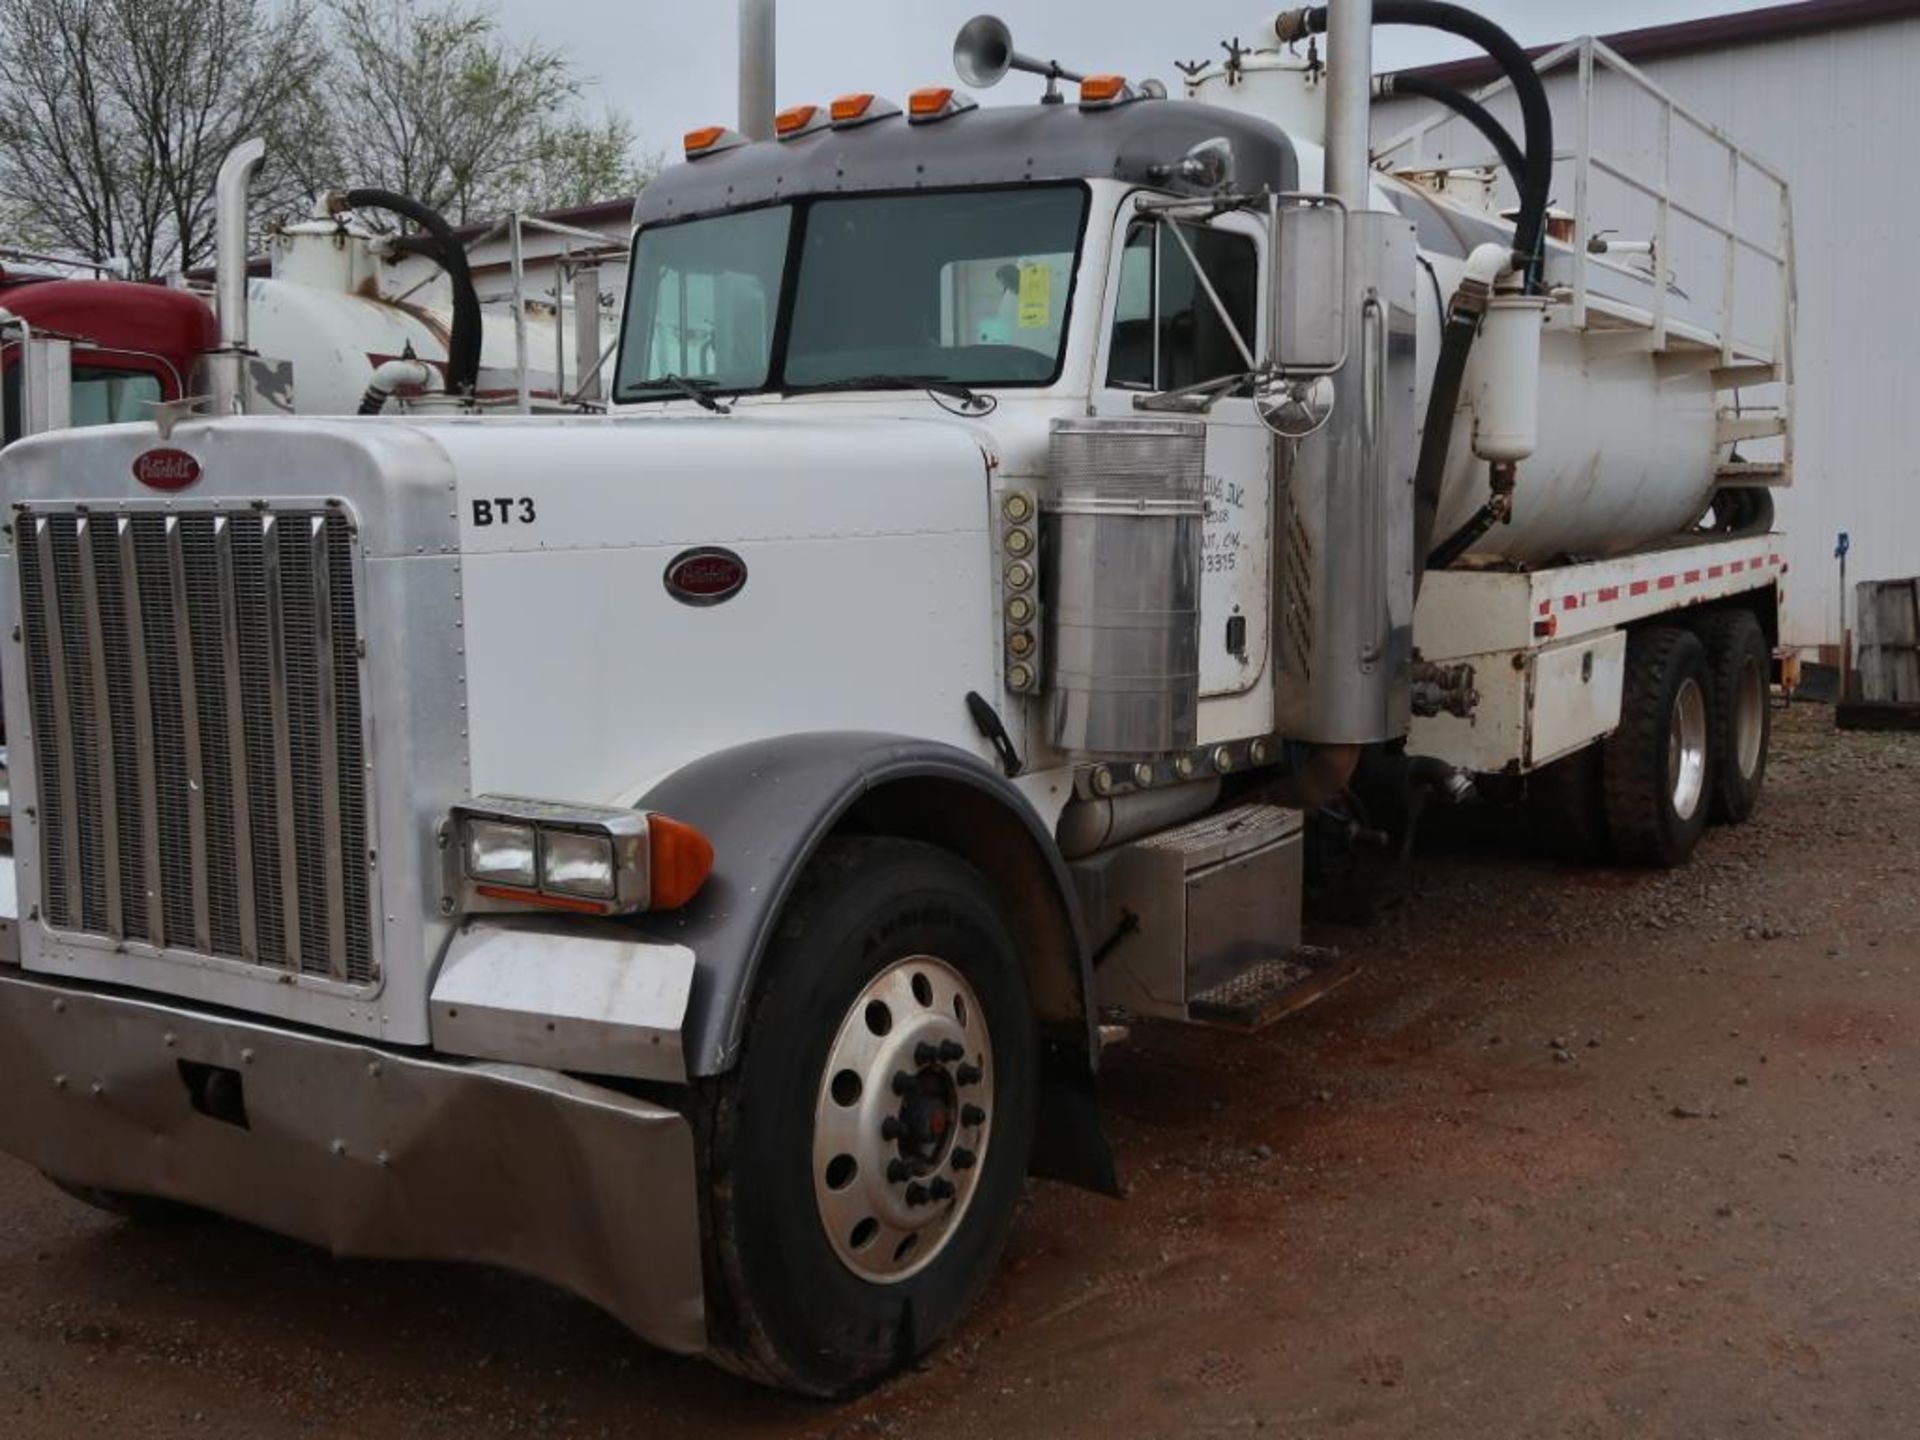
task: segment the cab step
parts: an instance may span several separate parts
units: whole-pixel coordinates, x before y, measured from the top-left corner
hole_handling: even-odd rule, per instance
[[[1333,949],[1302,945],[1283,957],[1255,962],[1233,978],[1188,998],[1188,1017],[1195,1023],[1250,1033],[1262,1029],[1309,1006],[1345,984],[1360,972],[1357,966]]]
[[[1257,1030],[1317,999],[1351,976],[1335,952],[1301,945],[1303,816],[1298,811],[1265,803],[1225,809],[1076,862],[1071,866],[1089,928],[1096,937],[1096,977],[1101,1005],[1137,1015],[1247,1031]]]

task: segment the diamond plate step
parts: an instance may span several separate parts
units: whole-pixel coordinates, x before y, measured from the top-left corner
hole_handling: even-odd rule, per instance
[[[1188,1006],[1189,1018],[1195,1022],[1249,1032],[1259,1030],[1323,998],[1359,973],[1357,966],[1343,958],[1338,950],[1302,945],[1281,957],[1254,962],[1233,978],[1191,997]]]

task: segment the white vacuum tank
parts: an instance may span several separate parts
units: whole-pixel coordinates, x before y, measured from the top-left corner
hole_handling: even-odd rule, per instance
[[[1701,371],[1661,378],[1652,353],[1600,350],[1570,328],[1568,306],[1548,306],[1538,374],[1538,444],[1531,456],[1518,462],[1513,514],[1469,551],[1468,560],[1542,564],[1564,556],[1606,558],[1679,534],[1704,513],[1715,490],[1717,400],[1710,375]],[[1475,403],[1484,356],[1476,344],[1461,390],[1434,538],[1436,545],[1464,525],[1488,498],[1488,463],[1474,454]],[[1418,409],[1424,423],[1428,386],[1440,349],[1441,311],[1465,269],[1462,259],[1422,251],[1418,324]]]
[[[1538,380],[1538,447],[1518,467],[1512,519],[1494,528],[1468,552],[1467,563],[1507,562],[1536,565],[1567,556],[1615,556],[1676,534],[1703,515],[1715,490],[1717,396],[1706,372],[1660,377],[1653,354],[1594,346],[1570,327],[1570,307],[1549,305]],[[1280,46],[1270,22],[1256,34],[1255,48],[1187,76],[1188,99],[1259,116],[1284,129],[1298,150],[1301,189],[1315,192],[1324,182],[1324,78],[1305,53]],[[1474,398],[1480,387],[1483,357],[1476,344],[1461,391],[1434,539],[1437,545],[1467,522],[1488,498],[1488,463],[1474,455]],[[1420,249],[1417,401],[1422,424],[1442,330],[1441,316],[1464,271],[1464,257]],[[1454,228],[1479,240],[1511,237],[1512,227],[1477,207],[1381,173],[1374,184],[1372,209],[1417,214],[1419,206],[1437,207],[1460,219]]]

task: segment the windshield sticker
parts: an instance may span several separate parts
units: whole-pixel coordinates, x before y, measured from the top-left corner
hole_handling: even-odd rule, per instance
[[[1045,264],[1022,264],[1019,271],[1018,308],[1018,326],[1023,329],[1045,328],[1051,324],[1051,268]]]

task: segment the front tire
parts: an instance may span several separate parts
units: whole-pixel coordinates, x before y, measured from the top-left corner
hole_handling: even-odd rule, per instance
[[[1711,805],[1710,788],[1712,764],[1710,679],[1704,645],[1690,629],[1661,626],[1635,631],[1629,636],[1621,722],[1602,750],[1602,787],[1608,834],[1617,855],[1627,863],[1671,867],[1685,862],[1703,831]]]
[[[812,861],[783,917],[749,1015],[743,1059],[709,1093],[704,1161],[712,1236],[709,1267],[714,1358],[762,1383],[823,1396],[843,1395],[871,1385],[929,1350],[958,1323],[997,1264],[1025,1175],[1034,1126],[1036,1041],[1018,949],[988,885],[974,869],[936,847],[888,838],[829,841]]]

